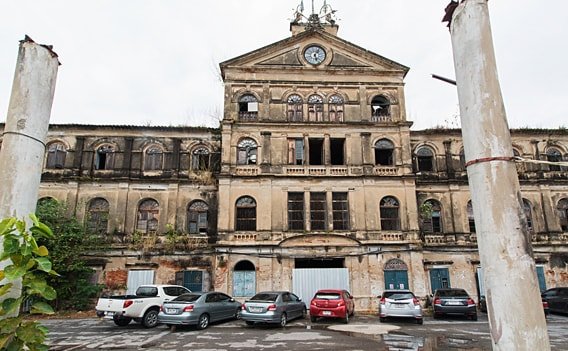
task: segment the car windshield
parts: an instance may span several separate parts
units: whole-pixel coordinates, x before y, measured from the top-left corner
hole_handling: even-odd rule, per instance
[[[197,294],[182,294],[171,301],[189,302],[193,302],[199,299],[200,296],[201,298],[201,295]]]
[[[260,293],[258,294],[257,294],[250,299],[250,301],[276,301],[277,297],[278,299],[278,294],[276,293]]]
[[[437,296],[442,297],[464,297],[468,296],[467,292],[465,290],[461,289],[455,289],[451,290],[438,290],[437,292]]]
[[[411,293],[409,292],[385,292],[384,295],[385,298],[393,299],[394,300],[398,300],[413,299],[414,297],[415,296]]]
[[[333,300],[338,300],[341,298],[340,294],[336,293],[315,293],[317,294],[313,297],[316,299]]]

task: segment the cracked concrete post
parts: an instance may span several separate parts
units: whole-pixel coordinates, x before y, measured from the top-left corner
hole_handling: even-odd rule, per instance
[[[513,156],[511,139],[498,79],[488,11],[487,0],[464,0],[452,15],[451,33],[466,163],[476,160],[480,162],[469,164],[467,169],[477,231],[480,257],[484,274],[490,327],[494,350],[511,351],[550,350],[549,342],[534,261],[532,257],[531,241],[524,215],[519,183],[514,162],[505,158]]]
[[[45,146],[59,62],[56,55],[49,46],[37,44],[27,36],[20,43],[18,56],[12,89],[3,136],[2,148],[0,152],[0,218],[15,217],[29,221],[28,215],[35,212],[45,153]],[[16,282],[12,292],[3,298],[18,296],[22,281]],[[8,264],[4,261],[0,265],[2,269]],[[0,248],[3,241],[0,237]]]

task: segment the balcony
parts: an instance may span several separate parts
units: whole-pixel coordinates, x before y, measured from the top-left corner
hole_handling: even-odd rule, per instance
[[[388,115],[373,115],[370,117],[370,121],[373,122],[377,123],[392,122],[393,120],[391,115],[390,114]]]

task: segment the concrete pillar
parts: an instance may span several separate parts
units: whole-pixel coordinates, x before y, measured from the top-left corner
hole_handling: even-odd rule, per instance
[[[498,79],[488,11],[487,0],[465,0],[456,8],[451,21],[451,33],[466,163],[478,160],[467,167],[478,238],[480,257],[484,273],[490,329],[494,350],[550,350],[545,318],[543,312],[530,239],[521,201],[520,190],[515,164],[506,158],[513,155],[512,144]],[[525,302],[520,313],[510,313],[518,308],[520,302]]]
[[[359,135],[361,135],[362,155],[362,161],[363,165],[373,165],[374,163],[371,159],[371,148],[370,141],[371,133],[367,132],[363,132]]]

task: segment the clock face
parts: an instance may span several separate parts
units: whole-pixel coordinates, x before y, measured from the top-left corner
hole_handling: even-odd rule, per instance
[[[312,46],[308,46],[304,52],[304,56],[307,62],[313,65],[316,65],[321,63],[325,60],[326,56],[326,52],[325,51],[322,47],[315,45],[310,45]]]

